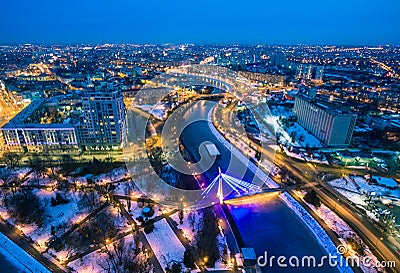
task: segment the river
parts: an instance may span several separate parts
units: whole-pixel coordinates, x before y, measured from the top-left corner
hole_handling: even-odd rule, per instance
[[[16,273],[21,272],[9,261],[0,253],[0,272],[9,273]]]
[[[283,255],[288,259],[293,255],[297,256],[300,260],[304,256],[314,255],[318,262],[320,257],[327,254],[325,250],[320,246],[316,239],[308,228],[297,215],[278,198],[273,199],[262,202],[237,206],[230,205],[229,208],[233,216],[238,227],[246,247],[254,247],[257,256],[263,255],[266,250],[269,256],[278,256]],[[228,149],[218,141],[209,128],[208,122],[204,120],[190,124],[182,133],[181,139],[186,149],[191,153],[195,160],[199,160],[199,145],[205,141],[210,141],[216,145],[221,154],[212,167],[205,174],[210,180],[218,174],[218,167],[221,167],[222,171],[226,172],[230,162],[232,155]],[[279,268],[275,260],[273,267],[264,267],[263,272],[298,272],[311,273],[324,271],[325,273],[338,272],[337,268],[332,268],[326,262],[324,267],[320,268],[297,268],[291,267],[283,268]],[[199,101],[199,106],[193,108],[190,114],[197,115],[199,119],[206,119],[209,110],[212,106]],[[248,168],[243,175],[243,180],[247,181],[251,181],[254,175]],[[238,168],[229,168],[229,175],[236,176],[235,171]]]

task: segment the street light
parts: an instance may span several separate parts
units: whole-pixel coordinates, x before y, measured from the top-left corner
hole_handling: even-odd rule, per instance
[[[335,198],[335,202],[334,211],[336,211],[336,207],[338,202],[340,202],[340,200],[338,197],[336,200]]]
[[[377,248],[377,245],[379,240],[382,241],[383,241],[384,238],[382,237],[379,238],[379,236],[376,240],[375,244],[375,248]]]

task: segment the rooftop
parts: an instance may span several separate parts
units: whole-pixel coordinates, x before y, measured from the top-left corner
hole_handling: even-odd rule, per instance
[[[298,98],[309,103],[325,112],[327,112],[332,115],[335,116],[341,116],[356,115],[356,114],[350,111],[344,109],[342,105],[334,103],[331,103],[321,99],[317,98],[312,98],[304,94],[299,94],[296,96],[296,100]]]
[[[32,129],[56,129],[63,128],[61,129],[73,128],[73,125],[71,123],[72,119],[68,117],[64,118],[55,108],[54,112],[48,111],[46,108],[47,103],[49,103],[48,107],[55,104],[54,99],[41,99],[33,101],[25,108],[6,124],[1,129],[11,129],[15,128],[22,127],[27,130]]]

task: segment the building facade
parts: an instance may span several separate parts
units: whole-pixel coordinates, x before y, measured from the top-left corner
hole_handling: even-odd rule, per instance
[[[43,124],[32,121],[35,120],[37,113],[46,106],[46,100],[43,99],[34,101],[11,120],[1,128],[5,144],[7,145],[10,150],[26,152],[37,152],[45,150],[55,150],[76,149],[78,146],[76,130],[74,124],[68,123],[59,123]]]
[[[300,64],[297,66],[296,77],[298,79],[311,80],[322,81],[322,80],[324,73],[324,67],[322,66],[315,66],[308,64]]]
[[[107,87],[85,91],[75,104],[80,105],[79,110],[75,106],[73,111],[62,111],[63,107],[57,103],[60,101],[48,99],[35,100],[11,120],[1,128],[5,144],[9,150],[25,152],[38,152],[46,150],[60,150],[84,148],[96,151],[107,151],[120,149],[124,143],[126,132],[125,115],[125,111],[122,93],[120,89],[111,89]]]
[[[298,95],[295,100],[294,113],[297,118],[299,124],[328,146],[337,147],[347,146],[350,144],[357,117],[357,115],[337,109],[333,109],[332,106],[329,106],[319,101],[302,95]]]
[[[84,146],[88,149],[100,150],[119,149],[123,144],[126,134],[125,109],[121,90],[113,90],[106,89],[102,90],[86,91],[83,95],[82,101],[83,119],[78,127],[78,141],[80,145]]]

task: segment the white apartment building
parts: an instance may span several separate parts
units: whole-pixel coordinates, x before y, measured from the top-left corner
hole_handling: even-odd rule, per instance
[[[298,123],[328,146],[336,147],[347,146],[350,144],[357,117],[357,115],[352,113],[346,112],[338,109],[334,109],[320,101],[306,97],[302,95],[298,95],[295,100],[294,113],[297,118]]]

